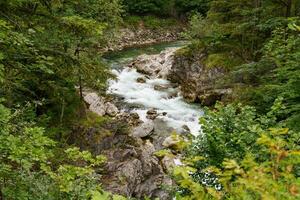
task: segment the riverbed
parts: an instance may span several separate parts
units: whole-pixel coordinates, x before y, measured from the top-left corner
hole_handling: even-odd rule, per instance
[[[172,42],[174,43],[169,43],[136,48],[132,48],[106,55],[105,57],[111,67],[112,72],[117,78],[109,81],[108,93],[119,97],[123,110],[127,112],[134,112],[139,114],[141,120],[145,122],[150,119],[146,118],[148,110],[153,109],[157,111],[160,114],[154,122],[160,127],[164,127],[161,131],[170,131],[183,132],[188,130],[195,136],[199,134],[201,128],[199,124],[199,119],[203,114],[203,112],[199,106],[185,102],[178,87],[173,87],[171,83],[167,80],[159,78],[151,78],[147,77],[143,74],[139,73],[136,69],[128,67],[128,63],[140,55],[145,54],[157,54],[168,48],[175,47],[181,47],[186,44],[183,42]],[[137,82],[137,78],[143,78],[146,82]],[[164,87],[164,90],[156,90],[157,86]]]

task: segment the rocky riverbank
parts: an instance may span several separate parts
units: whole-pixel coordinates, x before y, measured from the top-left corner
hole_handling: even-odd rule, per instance
[[[140,55],[123,67],[122,73],[118,72],[117,76],[120,80],[111,85],[111,91],[137,106],[134,110],[127,110],[114,98],[103,97],[92,91],[84,91],[84,99],[90,113],[94,114],[92,122],[86,122],[75,127],[70,141],[77,144],[83,149],[90,150],[93,154],[106,156],[107,160],[103,170],[98,172],[102,175],[101,184],[106,190],[129,197],[140,199],[146,196],[152,199],[168,200],[172,199],[170,189],[175,186],[169,174],[176,165],[181,165],[181,150],[189,141],[192,137],[191,132],[199,132],[198,118],[202,110],[193,109],[180,99],[177,88],[179,87],[182,95],[191,102],[199,102],[203,105],[211,105],[216,101],[221,99],[231,91],[227,88],[217,88],[217,81],[223,77],[226,72],[221,68],[210,69],[203,65],[199,57],[188,57],[181,53],[181,48],[174,47],[167,49],[156,55]],[[181,124],[178,128],[180,134],[172,133],[168,121],[177,124]],[[142,107],[139,111],[139,106],[146,106],[148,110],[144,111]]]
[[[185,49],[179,48],[170,48],[156,55],[142,55],[130,63],[129,66],[137,69],[137,71],[151,77],[157,77],[167,79],[174,83],[179,85],[182,96],[189,102],[195,103],[199,103],[204,106],[212,106],[218,101],[225,100],[230,97],[232,90],[231,88],[221,84],[221,82],[227,73],[224,68],[220,67],[209,68],[203,64],[205,56],[204,54],[194,55],[187,55],[183,53]]]
[[[104,48],[100,48],[100,51],[105,52],[118,51],[122,50],[126,48],[143,46],[153,44],[168,42],[176,41],[180,39],[181,38],[180,34],[183,30],[182,27],[175,27],[171,29],[165,30],[167,29],[149,29],[142,27],[137,29],[124,28],[120,29],[115,35],[117,36],[115,37],[111,37],[114,38],[110,41],[108,43]]]
[[[146,196],[152,199],[157,198],[161,200],[167,200],[171,199],[170,192],[167,188],[172,188],[174,183],[168,174],[174,166],[180,164],[180,154],[176,144],[182,144],[186,139],[180,136],[168,134],[160,137],[155,133],[156,127],[154,121],[159,114],[153,110],[149,110],[148,117],[149,121],[145,122],[141,121],[138,114],[121,111],[112,101],[100,96],[94,92],[84,92],[84,100],[88,108],[89,112],[94,113],[93,119],[96,123],[90,123],[81,124],[75,127],[70,142],[75,143],[83,149],[89,150],[96,155],[100,154],[106,156],[107,162],[103,168],[101,182],[103,187],[108,191],[130,197],[141,199]],[[167,149],[168,154],[158,154],[161,149]],[[104,120],[96,120],[99,118]]]

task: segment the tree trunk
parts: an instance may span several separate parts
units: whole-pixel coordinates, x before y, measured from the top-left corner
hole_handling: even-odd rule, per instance
[[[78,79],[79,89],[81,101],[83,98],[83,92],[82,83],[82,79],[80,67],[79,66],[77,71],[78,75]],[[79,63],[80,53],[80,48],[79,44],[78,44],[75,50],[74,55],[77,56],[78,61]]]
[[[290,17],[291,15],[292,1],[293,0],[288,0],[286,6],[286,17]]]

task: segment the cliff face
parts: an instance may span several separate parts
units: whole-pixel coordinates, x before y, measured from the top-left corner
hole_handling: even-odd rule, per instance
[[[182,94],[184,98],[191,102],[199,103],[204,106],[210,106],[214,105],[216,101],[220,101],[228,98],[232,91],[232,90],[223,84],[221,84],[226,74],[226,70],[224,68],[220,67],[209,68],[205,66],[204,61],[206,55],[201,53],[197,54],[195,53],[189,54],[183,53],[184,49],[180,49],[174,56],[173,64],[171,70],[169,71],[168,78],[171,81],[180,84]]]

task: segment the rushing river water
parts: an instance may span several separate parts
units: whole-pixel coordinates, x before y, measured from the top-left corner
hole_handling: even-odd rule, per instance
[[[133,59],[142,54],[156,54],[168,47],[178,47],[185,44],[178,42],[177,43],[154,45],[150,47],[138,48],[125,50],[120,52],[114,53],[106,57],[112,67],[112,71],[118,79],[109,81],[109,87],[108,92],[121,97],[124,104],[130,107],[130,112],[137,112],[142,120],[147,122],[146,114],[149,109],[156,109],[160,113],[166,113],[165,117],[161,114],[158,118],[160,122],[164,122],[168,127],[180,132],[181,132],[184,125],[188,126],[193,135],[198,135],[200,131],[200,126],[198,120],[202,113],[202,111],[199,106],[186,103],[180,95],[179,93],[179,89],[170,87],[166,90],[158,91],[154,89],[154,85],[170,85],[169,81],[157,78],[153,79],[149,79],[144,83],[139,83],[135,80],[140,77],[144,77],[144,75],[139,73],[134,69],[127,67],[128,62]]]

